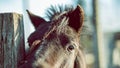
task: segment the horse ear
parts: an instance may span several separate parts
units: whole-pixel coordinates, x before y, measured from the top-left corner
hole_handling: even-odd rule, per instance
[[[36,29],[41,23],[47,22],[44,20],[44,19],[36,15],[35,15],[29,11],[27,10],[26,10],[32,23]]]
[[[79,33],[83,24],[84,18],[84,13],[82,7],[79,5],[78,4],[75,10],[74,10],[70,13],[69,14],[69,26],[76,30],[76,32],[78,32]]]
[[[74,68],[87,68],[85,60],[85,57],[82,51],[79,50],[79,51],[74,63]]]

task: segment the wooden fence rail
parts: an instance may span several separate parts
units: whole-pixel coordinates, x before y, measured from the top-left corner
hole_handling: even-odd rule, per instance
[[[0,14],[0,68],[17,68],[19,61],[23,58],[24,58],[25,53],[24,38],[24,30],[23,23],[23,19],[22,15],[15,13],[4,13]]]

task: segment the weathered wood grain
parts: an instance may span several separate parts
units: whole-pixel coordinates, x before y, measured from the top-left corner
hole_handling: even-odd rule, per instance
[[[24,43],[24,33],[23,20],[22,15],[14,13],[3,13],[5,14],[0,14],[0,68],[17,68],[18,62],[24,57],[25,53],[24,46],[25,48]]]

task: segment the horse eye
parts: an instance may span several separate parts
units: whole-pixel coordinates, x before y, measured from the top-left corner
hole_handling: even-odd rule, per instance
[[[67,50],[70,51],[71,51],[75,48],[73,47],[75,46],[72,45],[68,46]]]

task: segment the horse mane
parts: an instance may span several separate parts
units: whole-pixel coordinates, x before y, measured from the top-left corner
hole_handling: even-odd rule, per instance
[[[50,21],[57,16],[61,15],[60,14],[65,12],[69,14],[70,13],[75,9],[73,5],[59,5],[55,6],[51,5],[51,7],[49,7],[46,11],[46,16],[48,19]],[[84,36],[88,30],[87,28],[88,28],[86,24],[83,24],[83,27],[81,31],[81,36]],[[86,20],[85,19],[85,21],[86,21]],[[88,33],[87,32],[87,34],[88,34]]]
[[[72,5],[66,5],[62,6],[64,5],[59,5],[55,6],[51,5],[51,7],[46,10],[46,16],[50,21],[55,17],[61,14],[61,13],[68,12],[69,13],[74,9]]]

